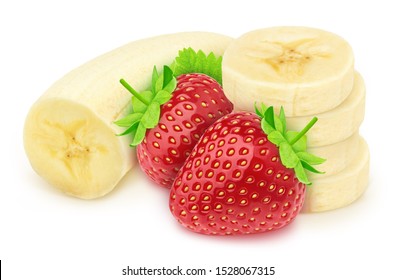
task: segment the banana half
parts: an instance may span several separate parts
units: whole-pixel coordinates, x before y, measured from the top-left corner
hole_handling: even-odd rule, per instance
[[[115,128],[113,129],[91,110],[80,104],[65,99],[54,98],[35,103],[29,112],[24,130],[24,142],[27,155],[34,170],[51,184],[67,194],[86,199],[96,198],[105,195],[113,189],[120,179],[129,169],[134,158],[132,149],[128,149],[127,138],[115,137]]]
[[[369,161],[370,159],[368,147],[364,139],[360,137],[358,147],[358,151],[352,162],[342,171],[332,176],[324,177],[318,177],[313,180],[312,186],[307,187],[306,195],[303,210],[303,212],[319,212],[331,210],[346,206],[352,203],[362,195],[368,186],[369,176]]]
[[[304,27],[273,27],[250,32],[233,41],[226,50],[223,57],[223,83],[225,94],[234,104],[236,110],[254,111],[254,102],[260,102],[272,105],[277,109],[284,107],[286,116],[304,116],[324,112],[335,108],[345,100],[352,89],[354,77],[354,56],[350,45],[342,38],[332,33],[317,29]]]
[[[316,124],[308,131],[307,135],[309,143],[307,144],[311,147],[323,146],[337,143],[344,140],[349,137],[358,130],[364,119],[365,111],[365,100],[366,94],[365,85],[363,79],[359,73],[355,72],[355,82],[352,90],[345,101],[335,108],[329,111],[322,113],[309,116],[295,117],[288,117],[287,120],[288,129],[299,131],[315,116],[319,119]]]

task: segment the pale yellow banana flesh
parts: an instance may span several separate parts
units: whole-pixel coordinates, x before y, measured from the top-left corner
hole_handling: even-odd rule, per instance
[[[303,209],[304,212],[319,212],[331,210],[346,206],[352,203],[362,195],[368,186],[369,174],[369,150],[366,142],[360,137],[357,154],[351,163],[342,171],[332,176],[324,177],[317,177],[313,182],[312,186],[308,186]]]
[[[115,136],[114,131],[101,119],[89,109],[77,103],[68,100],[52,98],[36,103],[29,112],[28,119],[25,126],[25,148],[32,166],[36,172],[48,181],[52,185],[70,195],[86,199],[100,197],[111,191],[128,169],[133,158],[131,152],[125,149],[125,140]]]
[[[304,128],[309,121],[315,116],[319,119],[312,128],[308,131],[307,135],[309,143],[307,144],[310,146],[321,146],[328,145],[342,141],[349,137],[356,132],[363,121],[365,113],[365,98],[366,94],[365,85],[363,79],[359,73],[355,71],[355,82],[352,90],[345,101],[335,108],[329,111],[308,116],[294,117],[288,117],[287,120],[288,129],[298,131]]]
[[[340,142],[324,146],[312,147],[308,147],[308,152],[320,157],[326,159],[326,161],[317,167],[321,171],[326,173],[320,174],[310,173],[309,176],[310,180],[314,182],[317,178],[318,179],[325,177],[334,175],[348,167],[355,158],[359,150],[359,145],[361,138],[358,132],[355,132],[352,136]]]
[[[100,197],[111,191],[136,161],[134,150],[129,147],[130,139],[126,137],[117,137],[115,133],[119,133],[123,130],[112,123],[120,118],[130,111],[130,101],[131,95],[118,83],[122,77],[132,84],[135,89],[139,91],[144,90],[150,86],[151,73],[155,65],[160,71],[163,65],[169,65],[178,54],[179,50],[190,47],[196,50],[201,50],[207,53],[212,52],[221,56],[232,39],[223,35],[205,32],[187,32],[160,36],[136,41],[121,47],[92,60],[70,72],[51,86],[32,107],[25,121],[24,136],[24,143],[26,152],[33,169],[48,182],[66,193],[80,198],[89,199]]]
[[[223,84],[226,96],[234,103],[236,110],[254,111],[254,102],[269,104],[279,110],[280,106],[284,107],[286,116],[305,116],[328,111],[336,107],[346,99],[352,88],[354,77],[354,56],[351,48],[348,43],[337,35],[321,30],[302,27],[275,27],[253,31],[245,34],[232,42],[225,52],[223,59]]]

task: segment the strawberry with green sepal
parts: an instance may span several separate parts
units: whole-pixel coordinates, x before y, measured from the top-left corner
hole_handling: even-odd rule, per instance
[[[137,157],[142,170],[155,182],[166,187],[170,187],[179,170],[197,142],[208,126],[221,117],[231,112],[233,108],[232,104],[225,96],[220,84],[212,78],[204,74],[199,73],[183,74],[175,78],[173,72],[170,67],[165,66],[163,72],[160,76],[155,67],[153,71],[151,90],[140,93],[136,92],[125,80],[120,81],[132,94],[132,101],[133,113],[115,123],[128,128],[121,135],[133,133],[133,140],[131,145],[137,147]],[[195,67],[203,73],[208,66],[220,69],[222,64],[214,65],[213,62],[222,63],[219,59],[213,60],[213,54],[203,57],[199,51],[194,61],[200,61],[200,66]],[[185,71],[180,60],[176,59],[172,67],[177,72]],[[182,57],[186,51],[191,55],[191,50],[184,50],[178,54]]]
[[[260,109],[256,107],[256,113],[261,119],[261,129],[267,134],[268,140],[279,148],[280,158],[285,168],[293,168],[297,177],[303,184],[311,185],[305,171],[307,170],[313,173],[323,174],[311,165],[317,165],[323,163],[325,160],[312,154],[306,152],[307,148],[307,138],[306,134],[311,127],[319,120],[315,117],[299,132],[286,130],[286,119],[283,107],[281,107],[279,116],[275,116],[273,107],[267,108],[263,103]]]
[[[301,209],[304,201],[306,186],[309,182],[304,170],[319,172],[311,166],[321,163],[325,160],[310,154],[306,153],[306,138],[304,134],[314,124],[315,119],[300,133],[287,131],[285,119],[282,110],[279,117],[274,115],[272,106],[268,108],[263,107],[257,110],[257,114],[245,112],[232,113],[218,120],[204,133],[179,173],[172,186],[170,196],[170,208],[173,215],[182,225],[195,232],[206,234],[229,235],[265,232],[281,228],[293,221]],[[284,163],[291,167],[285,167]]]

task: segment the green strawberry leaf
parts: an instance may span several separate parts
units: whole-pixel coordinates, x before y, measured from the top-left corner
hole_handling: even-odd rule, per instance
[[[276,129],[275,127],[274,112],[273,108],[272,106],[268,108],[262,113],[263,117],[261,121],[261,126],[264,132],[268,135],[272,132],[277,130]],[[264,108],[261,109],[264,110]]]
[[[279,152],[282,163],[285,167],[290,168],[295,168],[300,161],[300,160],[294,151],[291,145],[287,142],[282,142],[279,146]]]
[[[265,119],[266,118],[262,118],[261,121],[261,127],[264,132],[268,135],[270,134],[274,131],[276,131],[275,128],[270,125]]]
[[[143,115],[141,119],[141,124],[143,124],[145,128],[150,129],[154,128],[158,123],[160,114],[160,104],[156,102],[153,102],[149,104],[146,111]]]
[[[284,108],[282,107],[281,106],[279,117],[279,119],[282,125],[282,129],[281,133],[284,134],[286,133],[286,117],[284,112]]]
[[[171,66],[173,72],[176,77],[183,74],[192,73],[200,73],[205,74],[211,77],[221,84],[222,84],[222,71],[221,67],[222,57],[220,56],[218,57],[212,52],[207,55],[202,51],[200,50],[197,52],[190,48],[185,48],[180,51],[174,62]]]
[[[282,134],[284,133],[284,126],[281,120],[278,116],[274,116],[274,121],[275,127],[278,132]]]
[[[281,143],[286,142],[286,140],[282,134],[279,131],[275,130],[274,130],[267,136],[269,141],[276,145],[276,146],[280,146]]]
[[[297,152],[297,156],[303,161],[311,165],[316,165],[324,163],[326,160],[322,158],[316,156],[312,154],[305,152]]]
[[[307,138],[306,134],[310,128],[314,125],[317,120],[315,116],[301,132],[291,131],[287,131],[286,116],[283,107],[280,108],[279,116],[274,114],[274,108],[271,106],[267,108],[263,103],[260,107],[255,103],[255,112],[261,119],[261,126],[263,130],[267,135],[268,140],[279,148],[280,159],[283,165],[287,168],[294,169],[297,178],[303,183],[309,185],[311,184],[308,179],[306,171],[309,171],[315,173],[323,173],[311,166],[323,163],[326,160],[306,152],[307,146]]]
[[[304,168],[301,162],[298,162],[294,169],[296,176],[300,182],[304,183],[302,184],[310,185],[312,184],[309,180],[306,173]]]
[[[262,103],[261,106],[261,111],[263,115],[264,115],[268,108],[267,106],[264,105],[266,104]]]
[[[141,113],[132,113],[121,119],[114,122],[117,125],[121,127],[130,127],[132,126],[142,118],[143,114]]]
[[[177,85],[177,81],[175,77],[173,76],[172,75],[173,79],[166,83],[162,90],[171,93],[175,90]]]
[[[129,145],[133,147],[134,147],[141,143],[143,140],[145,136],[146,132],[146,128],[141,121],[137,126],[136,132],[135,133],[131,144]]]
[[[255,106],[254,104],[256,114],[262,118],[264,118],[266,110],[269,109],[262,103],[260,107],[260,109],[257,105],[257,103],[255,103]]]
[[[293,147],[296,152],[306,151],[307,147],[307,139],[306,135],[303,135],[300,139],[293,144]],[[285,136],[289,143],[295,138],[297,137],[299,133],[294,131],[287,131]]]
[[[154,93],[156,94],[160,91],[162,90],[170,92],[170,93],[174,91],[176,87],[177,82],[175,76],[174,76],[172,71],[168,66],[164,66],[164,69],[162,75],[161,75],[156,79],[152,81],[153,83]]]
[[[274,114],[274,111],[273,107],[268,108],[263,104],[261,104],[261,108],[258,108],[256,103],[255,105],[255,111],[257,115],[261,117],[265,121],[262,121],[262,127],[264,131],[268,134],[275,130],[281,133],[281,134],[285,134],[286,126],[286,121],[284,113],[283,107],[281,107],[281,113],[279,117],[278,116]]]
[[[258,109],[256,102],[254,105],[255,112],[259,117],[263,118],[264,116],[262,112],[263,111],[260,111],[259,107]]]
[[[195,66],[197,69],[201,69],[200,73],[201,72],[206,72],[204,71],[208,69],[204,63],[206,58],[206,56],[200,49],[197,53],[197,56],[195,62]]]
[[[275,127],[274,114],[274,110],[272,106],[270,107],[265,111],[264,116],[265,121],[266,121],[271,128],[276,129]]]
[[[123,79],[120,80],[121,84],[133,95],[131,100],[132,104],[132,112],[123,118],[114,122],[117,125],[123,127],[129,127],[122,133],[120,135],[132,134],[132,141],[131,146],[135,146],[142,142],[145,136],[147,129],[152,129],[158,124],[160,116],[161,105],[169,101],[175,88],[177,83],[172,71],[168,66],[164,66],[163,72],[160,75],[155,67],[153,68],[151,90],[147,90],[139,93],[135,90]]]
[[[159,76],[156,66],[154,66],[152,74],[152,78],[151,89],[152,92],[156,92],[155,86],[159,77]]]
[[[163,77],[163,83],[162,88],[165,88],[171,80],[175,79],[174,78],[172,70],[168,67],[170,66],[164,66]]]
[[[147,107],[147,105],[143,102],[141,101],[143,97],[145,101],[148,104],[151,100],[153,97],[153,93],[150,91],[143,91],[141,94],[140,92],[141,98],[135,97],[137,96],[132,96],[132,106],[135,113],[143,113],[146,111]]]
[[[324,172],[319,171],[309,164],[303,161],[301,161],[301,163],[304,168],[305,169],[313,173],[322,174],[326,173]]]
[[[154,97],[152,102],[155,102],[161,105],[165,103],[170,100],[172,94],[168,91],[164,90],[160,90]]]
[[[156,81],[154,85],[154,89],[153,93],[156,93],[163,89],[164,79],[163,75],[160,75]]]
[[[116,135],[119,136],[123,136],[129,134],[130,134],[134,135],[137,129],[137,127],[139,123],[138,121],[134,123],[131,126],[123,132],[119,134]]]

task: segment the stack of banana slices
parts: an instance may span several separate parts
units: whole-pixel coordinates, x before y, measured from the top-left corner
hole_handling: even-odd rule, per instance
[[[223,58],[223,85],[226,95],[234,104],[236,110],[253,111],[255,102],[273,105],[276,110],[283,106],[288,122],[288,128],[292,130],[301,130],[315,115],[319,120],[308,133],[308,150],[327,160],[318,168],[326,174],[311,174],[312,186],[308,186],[304,212],[320,212],[339,208],[350,204],[360,197],[368,185],[369,161],[369,152],[367,144],[359,134],[359,128],[364,118],[365,106],[365,87],[363,79],[354,68],[354,56],[350,45],[342,38],[332,33],[317,29],[302,27],[274,27],[249,32],[232,42],[225,52]]]

